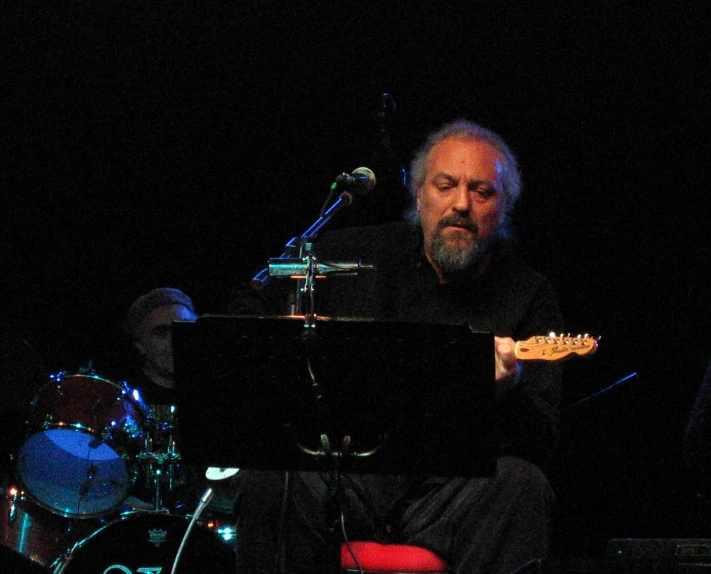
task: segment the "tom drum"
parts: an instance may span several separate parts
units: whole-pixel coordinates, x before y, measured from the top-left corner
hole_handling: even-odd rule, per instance
[[[62,516],[80,518],[98,516],[116,507],[125,499],[136,476],[135,458],[143,446],[145,421],[148,415],[138,393],[132,392],[125,383],[120,385],[94,375],[80,374],[68,376],[62,372],[40,389],[31,404],[26,439],[19,450],[17,458],[17,475],[25,490],[43,507]]]

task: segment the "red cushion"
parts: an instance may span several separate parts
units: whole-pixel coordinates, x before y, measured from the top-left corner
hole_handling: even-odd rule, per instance
[[[421,547],[397,544],[389,544],[385,545],[374,542],[355,541],[350,543],[351,550],[356,556],[361,567],[366,571],[393,572],[448,572],[448,564],[433,552]],[[341,568],[357,569],[357,566],[346,544],[344,542],[341,547]]]

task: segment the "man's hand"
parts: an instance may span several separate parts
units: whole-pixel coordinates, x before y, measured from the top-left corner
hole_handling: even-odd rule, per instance
[[[517,384],[520,376],[521,365],[515,356],[514,347],[515,343],[513,339],[509,337],[495,337],[495,367],[496,393],[496,401],[500,400],[506,393]]]

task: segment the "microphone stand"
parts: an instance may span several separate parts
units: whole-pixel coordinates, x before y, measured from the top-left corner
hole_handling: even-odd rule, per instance
[[[208,487],[201,497],[201,498],[195,512],[190,521],[187,527],[178,550],[174,559],[171,571],[171,574],[175,574],[181,557],[188,539],[191,532],[205,508],[206,508],[214,495],[214,490],[210,487]]]
[[[291,277],[297,280],[295,303],[291,307],[291,315],[304,315],[306,333],[315,334],[316,319],[314,295],[315,278],[331,273],[356,273],[362,269],[372,269],[372,265],[366,265],[359,262],[339,262],[335,263],[319,262],[312,251],[312,245],[319,233],[343,208],[352,205],[355,195],[345,190],[327,211],[321,215],[299,238],[293,238],[286,244],[284,252],[277,258],[269,259],[267,267],[261,270],[251,281],[251,286],[257,290],[263,289],[273,277]],[[346,500],[346,496],[341,477],[342,467],[350,453],[350,436],[343,437],[341,449],[333,449],[328,434],[322,433],[321,438],[321,449],[315,450],[306,449],[295,439],[297,446],[305,453],[312,456],[329,458],[333,463],[330,475],[329,490],[326,501],[327,521],[325,535],[328,546],[328,554],[329,570],[334,574],[340,573],[340,556],[341,538],[338,532],[342,530],[345,540],[345,528],[343,520],[343,511]],[[286,471],[286,484],[289,484],[289,471]],[[314,381],[315,386],[320,386],[319,381]],[[285,489],[285,499],[289,491]]]
[[[391,141],[392,141],[388,124],[395,114],[397,109],[396,103],[388,92],[381,93],[380,108],[375,117],[377,123],[379,140],[373,151],[371,159],[371,163],[378,171],[384,162],[378,161],[381,154],[385,154],[384,178],[388,180],[392,179],[395,184],[403,191],[407,190],[407,172],[402,163],[393,149]]]
[[[292,238],[285,246],[285,251],[276,259],[285,259],[295,257],[303,257],[304,248],[306,243],[316,238],[318,234],[333,218],[343,208],[351,205],[354,199],[354,195],[348,191],[344,191],[329,209],[321,216],[304,232],[297,238]],[[270,280],[269,269],[264,268],[254,276],[251,282],[251,286],[257,290],[261,290],[269,284]]]
[[[291,277],[297,280],[295,299],[290,309],[290,315],[304,315],[307,328],[315,328],[315,305],[314,301],[315,279],[328,273],[354,273],[362,269],[373,268],[360,262],[338,263],[318,262],[312,251],[312,244],[320,232],[342,209],[351,205],[354,200],[354,194],[349,191],[343,191],[333,205],[304,232],[298,237],[292,238],[285,246],[285,251],[277,258],[269,259],[268,266],[257,273],[249,283],[256,290],[260,290],[267,286],[273,277]]]

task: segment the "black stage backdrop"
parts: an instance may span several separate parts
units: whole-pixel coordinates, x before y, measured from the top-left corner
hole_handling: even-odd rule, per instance
[[[627,381],[568,412],[561,462],[553,472],[562,502],[561,546],[595,553],[609,536],[681,535],[682,529],[672,515],[686,503],[685,474],[679,463],[681,434],[710,353],[709,316],[708,160],[709,86],[706,3],[590,2],[349,2],[258,0],[225,2],[106,0],[4,2],[0,24],[0,76],[2,159],[2,298],[8,340],[27,340],[50,371],[73,370],[86,359],[110,365],[120,341],[118,327],[130,302],[155,286],[176,286],[192,295],[200,312],[223,312],[231,290],[313,222],[336,174],[367,164],[379,173],[381,184],[335,224],[376,223],[400,217],[405,193],[386,175],[377,118],[384,92],[397,104],[386,119],[397,161],[408,164],[413,150],[427,132],[447,120],[465,116],[501,132],[519,155],[526,188],[515,217],[521,251],[558,289],[570,331],[602,335],[600,352],[591,360],[567,364],[564,403],[572,404],[632,374]],[[14,384],[10,364],[5,384]]]

